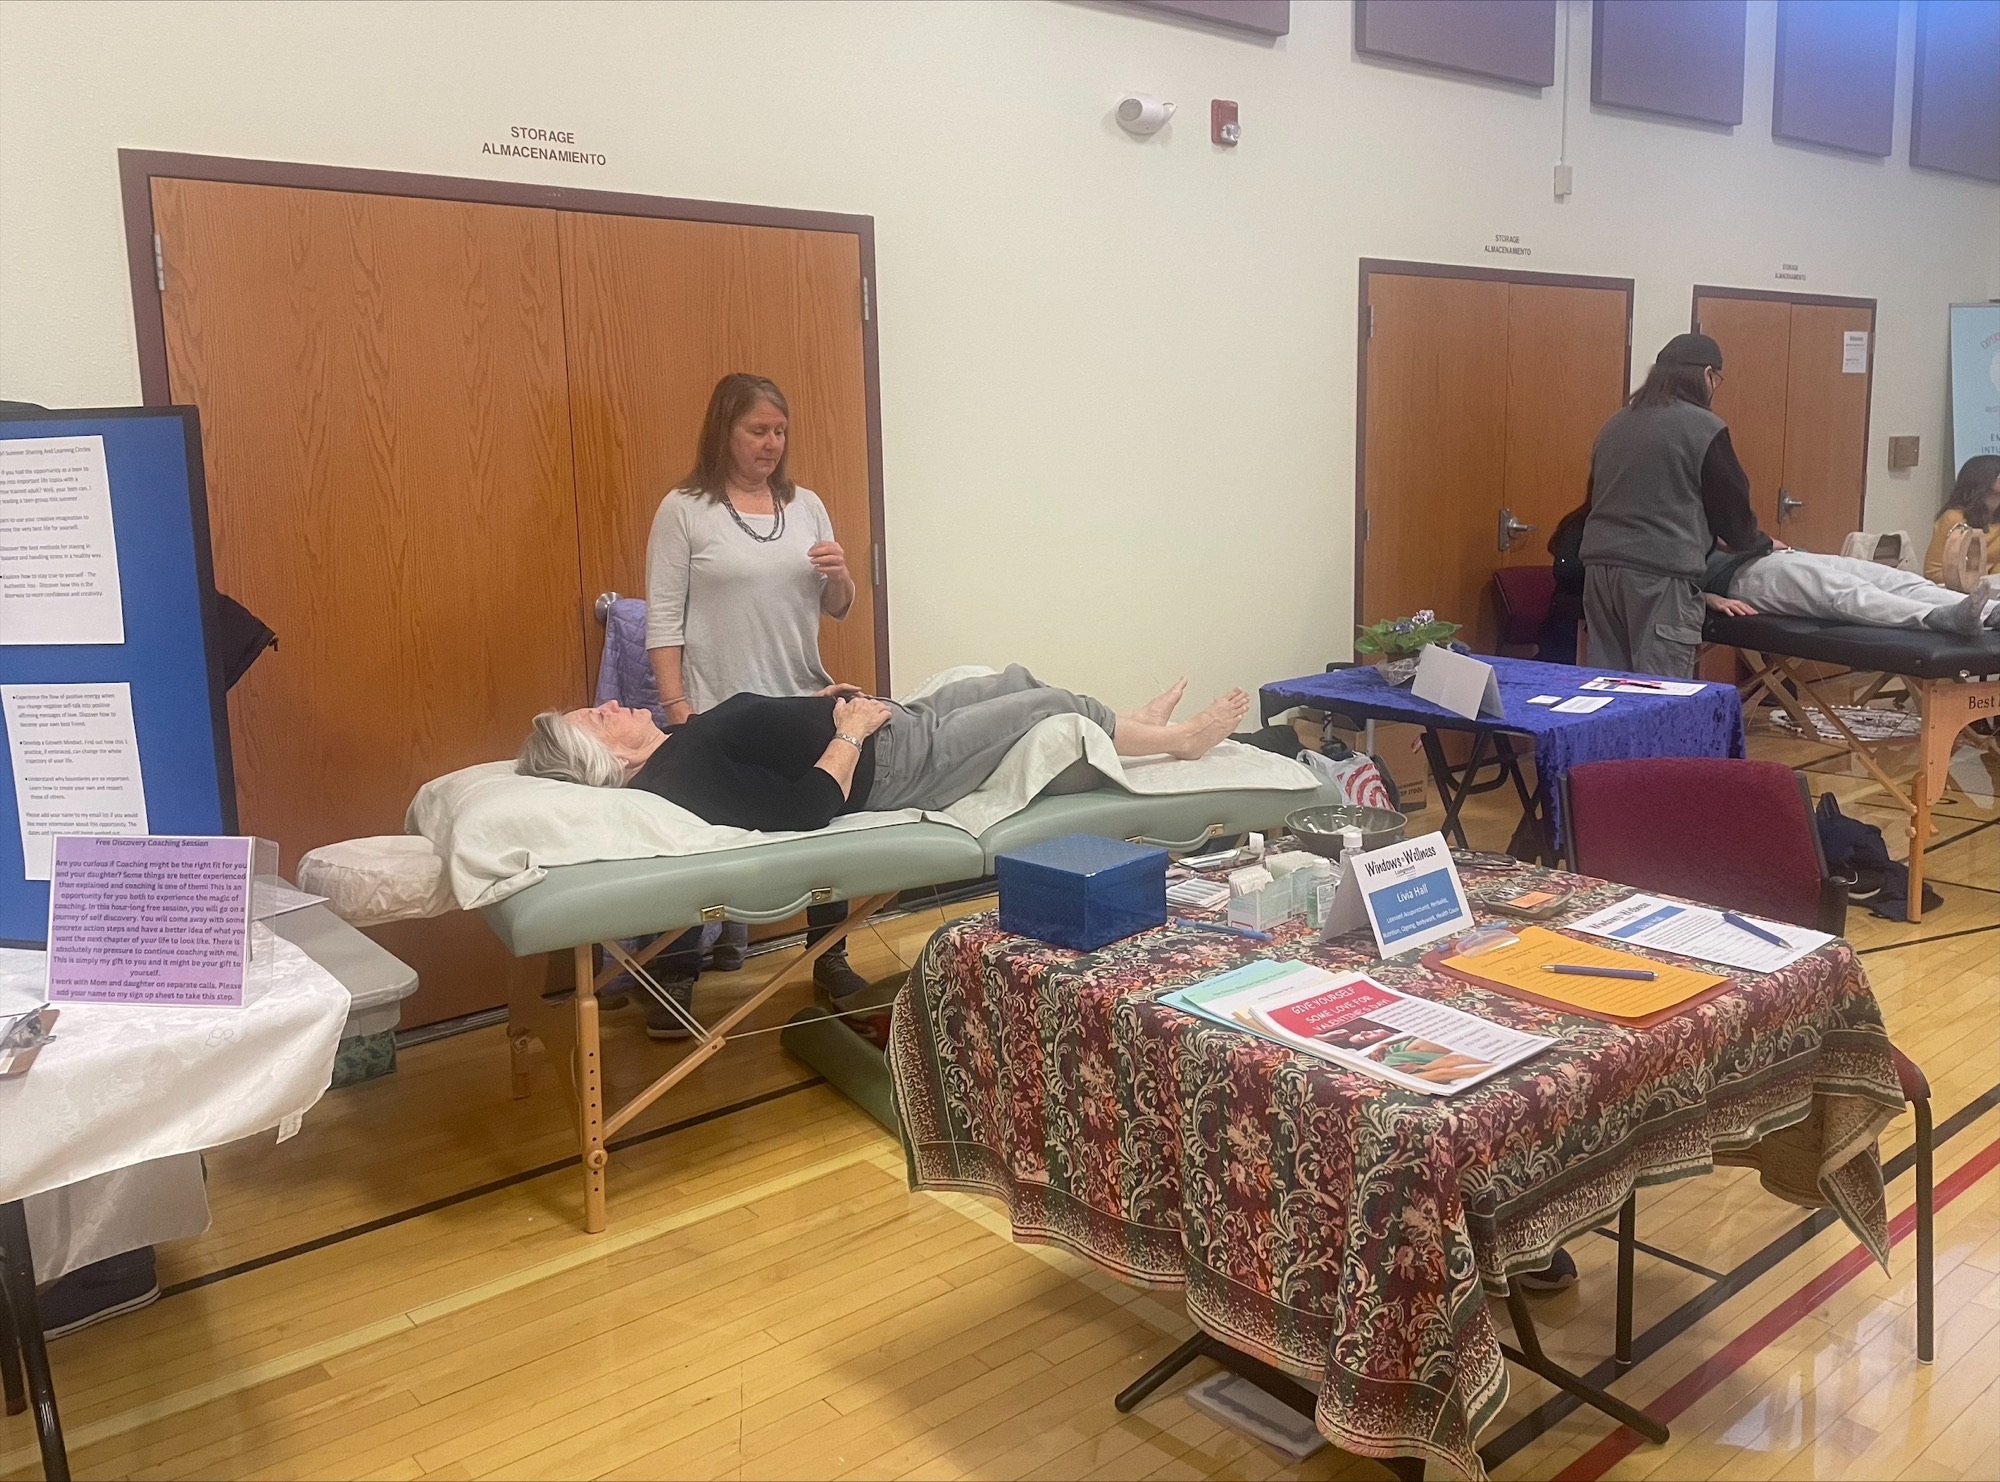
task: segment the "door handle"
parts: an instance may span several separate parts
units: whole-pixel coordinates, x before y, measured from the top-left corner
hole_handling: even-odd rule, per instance
[[[1806,501],[1793,498],[1782,488],[1779,492],[1778,507],[1779,524],[1783,524],[1791,518],[1794,512],[1805,507]]]
[[[1499,512],[1498,523],[1498,548],[1500,552],[1507,552],[1519,537],[1533,532],[1538,527],[1534,525],[1518,521],[1510,508],[1504,508]]]

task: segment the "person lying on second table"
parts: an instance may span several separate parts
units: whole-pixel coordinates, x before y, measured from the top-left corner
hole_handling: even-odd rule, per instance
[[[1179,684],[1130,714],[1115,714],[1099,700],[1043,684],[1017,664],[999,674],[959,680],[909,704],[886,702],[837,684],[816,696],[783,699],[742,693],[663,732],[646,712],[610,703],[593,708],[538,714],[516,764],[521,773],[599,787],[631,786],[656,793],[710,823],[769,831],[816,830],[847,812],[948,808],[986,782],[1011,748],[1038,722],[1059,714],[1082,714],[1108,733],[1119,756],[1201,757],[1229,735],[1249,710],[1248,696],[1235,689],[1183,724],[1171,721],[1184,686]]]
[[[1712,609],[1731,616],[1791,616],[1865,625],[1917,629],[1970,636],[1984,629],[2000,629],[2000,577],[1984,577],[1969,594],[1962,594],[1916,574],[1875,562],[1790,549],[1741,555],[1718,548],[1710,553],[1703,575],[1704,602]]]

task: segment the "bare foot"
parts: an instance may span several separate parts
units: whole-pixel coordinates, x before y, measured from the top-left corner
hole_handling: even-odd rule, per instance
[[[1218,698],[1189,722],[1173,728],[1175,735],[1167,753],[1180,759],[1193,760],[1205,755],[1217,744],[1228,737],[1247,714],[1250,702],[1247,694],[1239,689]]]
[[[1150,724],[1165,725],[1169,723],[1176,708],[1185,693],[1186,683],[1184,678],[1177,681],[1161,694],[1133,713],[1133,718]]]

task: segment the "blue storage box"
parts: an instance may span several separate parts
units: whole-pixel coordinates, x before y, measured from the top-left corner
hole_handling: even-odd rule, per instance
[[[1164,924],[1166,917],[1166,872],[1169,854],[1163,849],[1087,834],[1075,834],[1046,841],[996,857],[1000,925],[1008,931],[1080,951],[1092,951],[1134,933]]]

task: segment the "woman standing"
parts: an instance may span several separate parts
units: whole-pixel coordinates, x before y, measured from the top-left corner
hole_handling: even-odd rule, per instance
[[[1681,334],[1664,346],[1639,390],[1601,428],[1593,448],[1587,515],[1580,550],[1585,570],[1584,606],[1591,663],[1596,667],[1691,679],[1703,626],[1702,580],[1708,555],[1717,542],[1746,560],[1769,553],[1775,543],[1761,532],[1750,502],[1749,484],[1723,421],[1709,406],[1723,379],[1720,347],[1706,334]]]
[[[820,617],[843,620],[857,592],[826,510],[816,493],[795,484],[788,473],[789,407],[780,387],[765,377],[735,372],[715,384],[701,430],[693,469],[661,503],[652,525],[647,558],[648,650],[669,726],[677,725],[739,693],[798,697],[820,693],[832,685],[818,650]],[[843,942],[815,961],[815,983],[838,998],[867,985],[848,963]],[[680,1004],[690,1003],[697,957],[676,944],[663,981]],[[647,999],[648,1030],[658,1038],[680,1037],[686,1030],[670,1008]],[[815,940],[847,915],[844,902],[808,910],[809,940]],[[718,948],[740,963],[741,946]]]

